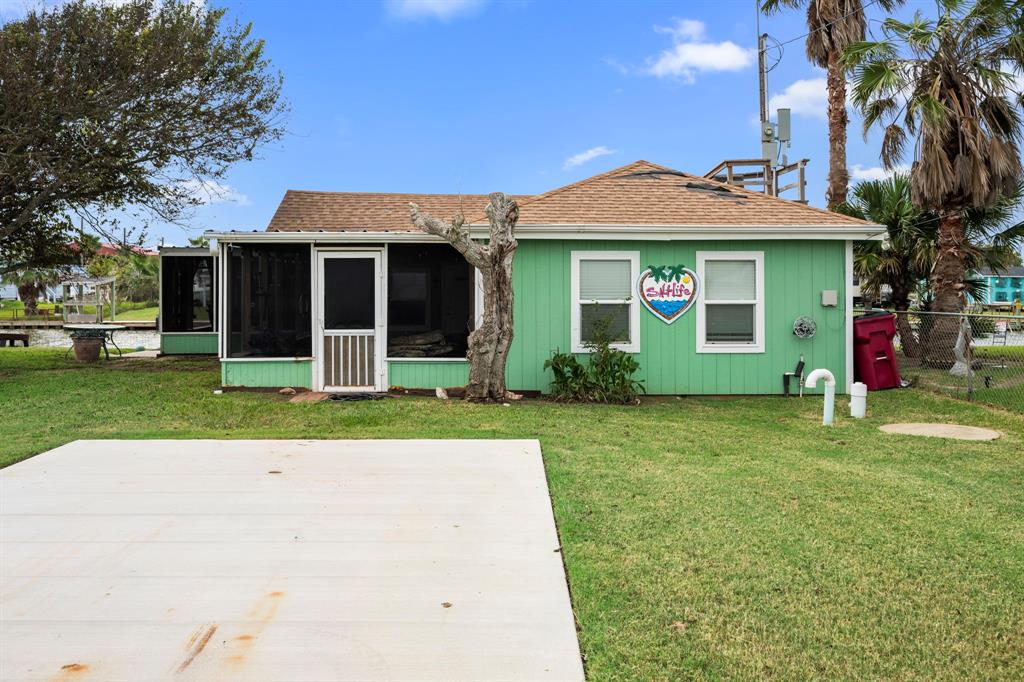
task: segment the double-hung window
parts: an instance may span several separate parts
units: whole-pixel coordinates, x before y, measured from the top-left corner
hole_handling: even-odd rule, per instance
[[[634,287],[639,272],[639,252],[625,252],[573,251],[572,256],[571,285],[572,291],[571,332],[572,352],[580,353],[589,352],[589,345],[597,339],[598,332],[603,329],[610,338],[612,347],[628,352],[639,352],[639,309]]]
[[[697,308],[697,353],[764,353],[764,277],[763,252],[703,252],[697,251],[697,267],[702,286]]]

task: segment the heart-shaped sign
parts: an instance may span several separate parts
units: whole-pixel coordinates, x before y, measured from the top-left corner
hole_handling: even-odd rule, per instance
[[[692,306],[698,295],[699,285],[696,273],[682,265],[672,266],[648,266],[641,274],[637,281],[637,293],[644,306],[653,314],[669,325],[677,320]]]

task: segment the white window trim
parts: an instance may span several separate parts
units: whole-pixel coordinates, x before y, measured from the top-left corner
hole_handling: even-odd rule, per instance
[[[699,296],[696,308],[697,342],[696,353],[765,353],[765,330],[764,255],[763,251],[697,251],[696,256],[698,276],[700,280]],[[708,289],[705,273],[705,262],[717,260],[751,260],[755,262],[755,285],[756,301],[745,300],[741,301],[711,300],[711,304],[754,304],[754,343],[710,343],[706,341],[706,325],[705,296]]]
[[[629,286],[630,296],[626,299],[585,301],[589,303],[618,304],[625,303],[630,304],[630,343],[611,343],[610,347],[630,353],[640,353],[640,306],[634,289],[639,273],[639,251],[571,251],[571,347],[572,353],[587,353],[591,351],[581,342],[581,303],[579,295],[580,273],[580,260],[628,260],[630,264],[630,277]]]

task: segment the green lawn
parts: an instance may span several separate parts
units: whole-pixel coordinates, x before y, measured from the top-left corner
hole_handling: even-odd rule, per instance
[[[4,300],[0,302],[0,319],[24,318],[24,303],[19,300]],[[54,303],[39,303],[37,307],[41,311],[47,311],[52,314],[54,307]]]
[[[159,312],[158,306],[151,306],[130,310],[121,308],[119,303],[115,320],[119,321],[136,320],[144,320],[151,321],[155,320]]]
[[[158,306],[148,306],[144,304],[124,302],[119,302],[117,308],[116,320],[155,320],[159,312]],[[0,319],[24,318],[24,304],[20,301],[11,300],[7,301],[0,301]],[[52,314],[56,305],[52,303],[38,303],[39,311],[46,311]],[[82,311],[87,313],[96,311],[94,306],[85,306]],[[105,306],[108,320],[109,318],[109,307]]]
[[[290,404],[276,394],[236,393],[213,396],[219,377],[215,361],[187,359],[115,360],[91,368],[62,361],[62,351],[0,348],[0,463],[7,464],[77,438],[374,438],[383,437],[540,438],[590,680],[768,679],[1020,679],[1024,664],[1024,416],[957,401],[919,390],[871,393],[867,421],[841,417],[832,429],[820,426],[821,398],[651,399],[639,407],[575,406],[528,400],[506,407],[403,397],[364,403]],[[934,420],[988,426],[1006,434],[996,442],[970,443],[884,435],[876,429],[885,422]]]

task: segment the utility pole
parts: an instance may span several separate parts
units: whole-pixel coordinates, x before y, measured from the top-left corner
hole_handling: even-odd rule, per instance
[[[759,34],[758,39],[758,66],[760,109],[760,120],[763,125],[768,120],[767,81],[766,58],[766,46],[767,34]]]

